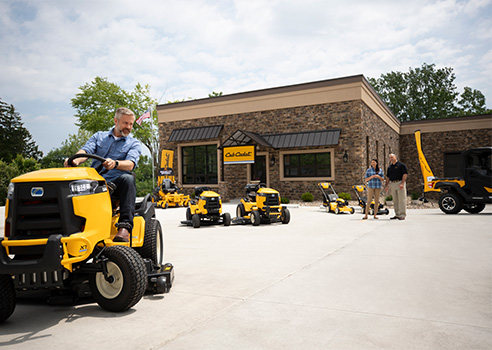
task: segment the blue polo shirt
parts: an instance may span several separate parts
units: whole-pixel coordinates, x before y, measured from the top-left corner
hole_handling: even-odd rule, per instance
[[[113,133],[114,128],[109,131],[101,131],[94,134],[81,149],[90,154],[95,154],[104,158],[110,158],[116,160],[131,160],[137,167],[139,158],[141,154],[141,145],[139,141],[131,136],[116,138]],[[126,173],[131,173],[128,171],[124,171],[116,169],[112,169],[102,176],[109,182]],[[93,160],[91,166],[96,167],[102,163],[97,160]]]
[[[369,169],[367,169],[365,176],[365,178],[367,178],[374,175],[378,175],[382,178],[384,178],[384,174],[381,168],[380,168],[378,172],[371,166]],[[368,181],[368,185],[366,185],[370,188],[374,188],[376,189],[378,188],[382,188],[382,182],[380,179],[376,178],[372,178],[372,179]]]

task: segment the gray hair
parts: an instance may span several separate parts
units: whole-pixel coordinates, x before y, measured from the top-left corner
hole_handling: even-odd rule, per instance
[[[122,115],[130,115],[134,117],[136,117],[135,116],[134,112],[129,109],[124,107],[121,107],[117,109],[115,113],[115,118],[119,121]]]

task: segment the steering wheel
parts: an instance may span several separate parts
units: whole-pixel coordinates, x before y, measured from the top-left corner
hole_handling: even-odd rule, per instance
[[[68,158],[67,162],[69,166],[74,167],[76,166],[73,162],[74,159],[81,158],[91,158],[97,160],[101,162],[95,169],[98,173],[98,174],[102,175],[108,172],[108,169],[104,168],[102,164],[106,161],[106,159],[100,156],[94,154],[80,153],[78,154],[72,155],[72,156]]]

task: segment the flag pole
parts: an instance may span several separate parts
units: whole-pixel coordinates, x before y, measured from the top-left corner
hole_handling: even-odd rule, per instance
[[[154,143],[154,135],[155,137],[154,131],[153,112],[153,108],[150,104],[149,107],[151,118],[151,127],[152,139],[151,137],[152,143],[152,155],[151,153],[152,161],[152,189],[154,189],[156,187],[155,182],[155,165],[154,161],[155,155],[155,149],[156,145]]]

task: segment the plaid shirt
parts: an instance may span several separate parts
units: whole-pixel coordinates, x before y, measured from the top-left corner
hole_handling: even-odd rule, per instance
[[[381,168],[377,173],[375,170],[372,166],[368,169],[367,170],[365,176],[366,179],[374,175],[378,175],[382,178],[384,178],[384,174]],[[368,185],[366,185],[370,188],[374,188],[376,189],[378,188],[382,188],[382,182],[380,179],[376,178],[373,178],[368,181]]]

